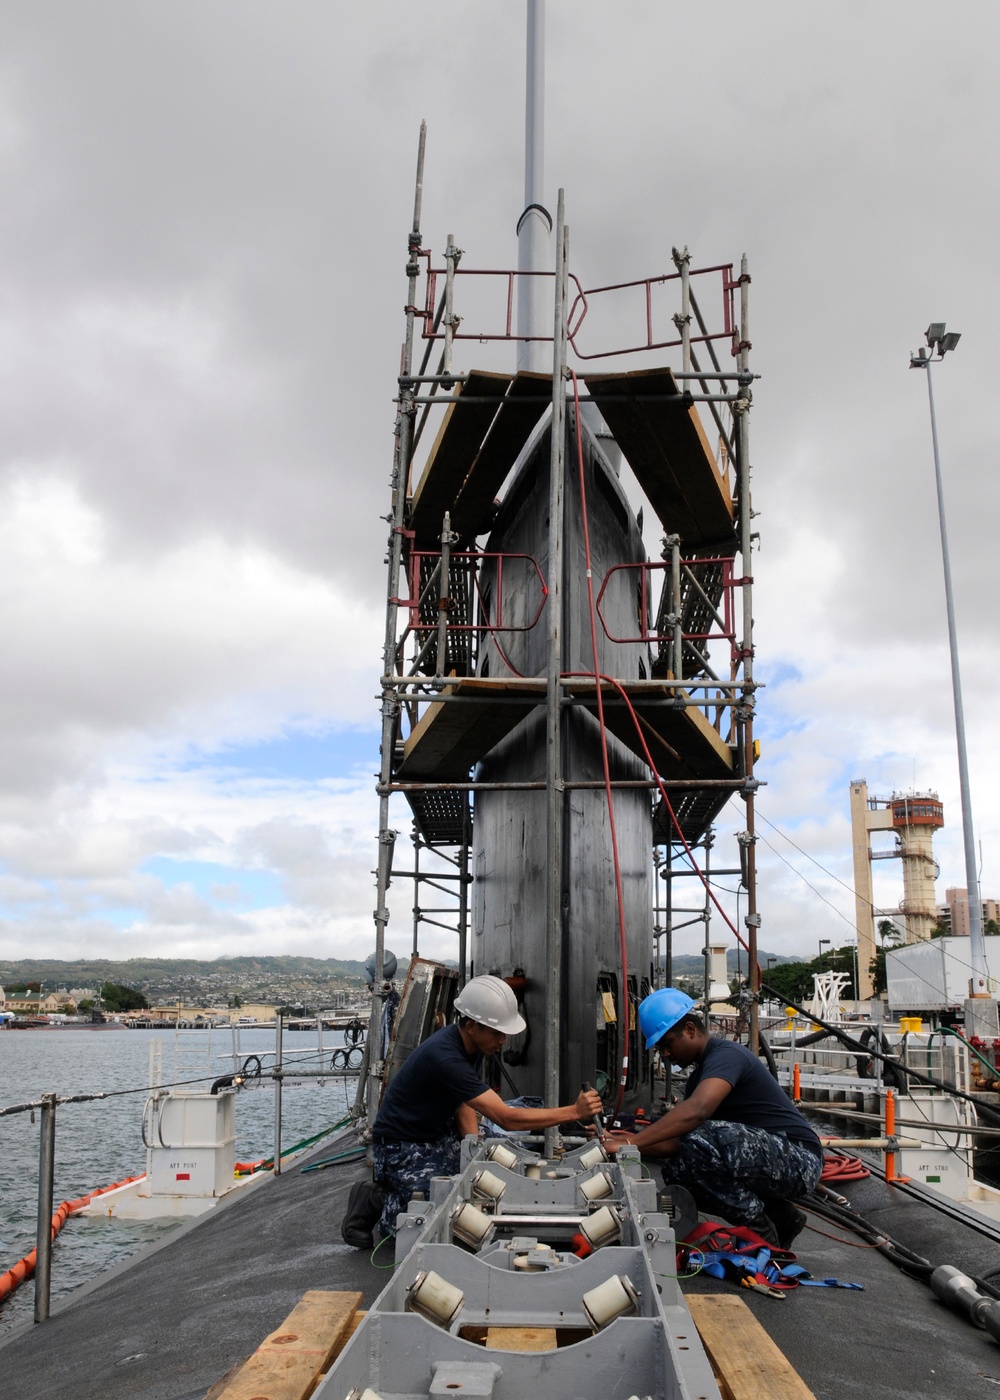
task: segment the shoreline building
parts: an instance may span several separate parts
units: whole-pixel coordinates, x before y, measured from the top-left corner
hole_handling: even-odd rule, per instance
[[[961,887],[949,887],[945,892],[945,903],[937,906],[938,923],[944,926],[950,936],[969,937],[969,905],[967,888]],[[1000,925],[1000,900],[983,898],[982,903],[982,924],[984,931],[990,922]]]

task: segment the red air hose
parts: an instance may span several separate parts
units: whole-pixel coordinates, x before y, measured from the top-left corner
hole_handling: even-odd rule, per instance
[[[640,720],[623,686],[617,679],[601,674],[592,575],[592,567],[577,373],[570,370],[573,386],[578,466],[589,617],[594,671],[585,673],[566,672],[564,678],[581,675],[594,679],[598,723],[600,730],[603,772],[611,838],[617,902],[622,973],[623,1047],[621,1074],[615,1106],[615,1113],[621,1109],[627,1080],[630,1025],[630,1008],[628,996],[628,968],[624,902],[603,700],[603,683],[609,684],[618,692],[635,727],[647,765],[656,783],[674,829],[693,868],[718,912],[740,945],[749,953],[749,946],[721,904],[700,867],[682,830],[649,750]]]
[[[618,915],[621,969],[622,973],[620,1004],[622,1031],[622,1052],[621,1071],[614,1111],[618,1114],[623,1103],[627,1081],[631,1027],[631,1008],[629,998],[627,947],[624,902],[616,824],[615,819],[606,727],[605,723],[592,574],[592,568],[578,384],[576,373],[572,371],[579,481],[588,603],[588,613],[591,635],[597,713],[600,731],[603,772],[611,838]]]
[[[858,1157],[839,1152],[828,1152],[824,1157],[824,1164],[820,1179],[824,1183],[844,1182],[864,1179],[871,1175],[869,1171]]]

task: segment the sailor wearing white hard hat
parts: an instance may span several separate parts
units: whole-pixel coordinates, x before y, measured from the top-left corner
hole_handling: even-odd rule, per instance
[[[589,1120],[603,1109],[600,1097],[594,1090],[582,1091],[573,1103],[562,1106],[531,1108],[508,1104],[483,1081],[482,1072],[484,1056],[497,1053],[509,1037],[527,1028],[510,985],[498,976],[482,975],[469,980],[453,1002],[460,1020],[435,1032],[412,1052],[387,1088],[372,1130],[375,1179],[383,1191],[380,1224],[384,1235],[395,1232],[396,1218],[416,1191],[427,1191],[432,1176],[455,1174],[459,1168],[461,1137],[477,1133],[480,1114],[507,1131],[532,1130]],[[353,1232],[343,1232],[348,1243],[369,1247],[371,1220]]]

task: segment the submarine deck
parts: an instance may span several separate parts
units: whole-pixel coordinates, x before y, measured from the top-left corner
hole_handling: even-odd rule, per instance
[[[0,1400],[200,1400],[221,1377],[240,1363],[278,1326],[308,1289],[358,1290],[366,1308],[385,1285],[390,1273],[339,1241],[339,1225],[351,1184],[364,1174],[359,1163],[306,1174],[294,1163],[282,1175],[193,1223],[60,1301],[48,1323],[16,1332],[0,1348]],[[845,1233],[815,1216],[795,1244],[799,1260],[815,1277],[862,1283],[865,1291],[801,1288],[778,1300],[699,1275],[684,1282],[685,1292],[739,1294],[818,1400],[982,1400],[987,1383],[1000,1384],[1000,1344],[937,1300],[926,1285],[906,1276],[875,1250],[830,1238]],[[981,1275],[1000,1265],[1000,1231],[983,1221],[981,1231],[873,1178],[844,1185],[843,1193],[861,1214],[922,1255]],[[313,1157],[331,1154],[330,1140]]]

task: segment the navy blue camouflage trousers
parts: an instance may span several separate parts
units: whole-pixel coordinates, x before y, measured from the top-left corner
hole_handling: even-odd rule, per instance
[[[405,1210],[415,1190],[428,1193],[432,1176],[450,1176],[459,1172],[461,1141],[456,1135],[450,1134],[429,1142],[372,1141],[374,1181],[383,1188],[384,1203],[379,1225],[383,1236],[396,1233],[396,1216]]]
[[[782,1134],[727,1121],[709,1121],[681,1138],[677,1154],[664,1162],[662,1172],[664,1183],[682,1185],[691,1191],[701,1211],[721,1213],[730,1224],[746,1223],[767,1211],[768,1199],[793,1199],[810,1193],[818,1183],[822,1167],[821,1158],[804,1145],[792,1141]]]

